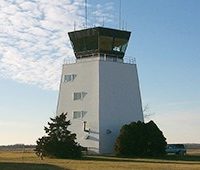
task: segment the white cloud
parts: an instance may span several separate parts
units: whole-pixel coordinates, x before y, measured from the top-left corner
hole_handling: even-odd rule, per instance
[[[93,17],[92,22],[93,24],[94,22],[96,26],[101,26],[107,24],[111,22],[113,22],[114,18],[114,14],[113,16],[114,10],[114,3],[112,2],[108,2],[104,4],[97,4],[94,8],[91,13]]]
[[[37,0],[33,1],[23,0],[14,1],[0,0],[1,7],[0,14],[1,23],[0,24],[0,75],[3,77],[10,78],[25,83],[38,85],[41,88],[57,90],[60,78],[61,65],[62,65],[64,58],[73,56],[70,44],[67,36],[67,32],[73,30],[73,20],[80,24],[76,26],[81,28],[82,22],[82,16],[80,16],[80,11],[82,8],[83,0],[54,0],[50,1],[46,0],[41,1]]]
[[[64,58],[73,58],[73,54],[67,34],[68,32],[73,30],[75,22],[77,30],[83,27],[84,23],[83,14],[84,16],[84,0],[33,0],[19,0],[15,1],[11,0],[0,0],[0,21],[1,19],[0,28],[0,76],[15,80],[24,83],[33,84],[45,89],[50,89],[57,90],[60,78],[61,68]],[[97,25],[101,24],[104,17],[105,22],[110,22],[112,19],[112,9],[113,4],[109,2],[110,3],[106,3],[106,8],[99,4],[94,7],[91,12],[93,15],[90,19],[93,23],[95,17]]]

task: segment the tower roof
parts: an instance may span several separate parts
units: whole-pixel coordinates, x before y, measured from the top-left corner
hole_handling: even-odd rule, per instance
[[[69,36],[76,58],[89,57],[94,54],[98,54],[97,53],[110,55],[113,57],[123,58],[126,50],[131,32],[126,31],[122,30],[113,29],[101,27],[95,27],[93,28],[85,29],[77,31],[69,32]]]

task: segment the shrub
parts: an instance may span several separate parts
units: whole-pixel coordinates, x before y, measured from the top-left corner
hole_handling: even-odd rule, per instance
[[[51,122],[48,122],[48,127],[45,127],[44,129],[47,136],[44,136],[38,139],[36,142],[37,143],[35,151],[37,155],[38,156],[42,158],[46,156],[50,157],[63,158],[79,158],[82,156],[81,152],[82,148],[76,141],[75,143],[76,135],[77,134],[71,133],[68,129],[69,124],[70,126],[70,121],[66,121],[66,114],[63,113],[59,116],[54,117],[56,118],[50,118]]]
[[[124,156],[160,156],[165,154],[166,140],[162,132],[153,121],[146,123],[139,121],[137,122],[133,122],[127,125],[125,125],[121,128],[120,133],[117,139],[115,144],[115,148],[114,148],[117,155]]]

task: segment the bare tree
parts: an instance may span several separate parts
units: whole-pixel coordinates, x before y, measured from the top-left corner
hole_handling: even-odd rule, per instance
[[[149,119],[154,115],[156,114],[152,112],[151,111],[149,105],[150,104],[146,104],[143,108],[144,119],[150,120]]]

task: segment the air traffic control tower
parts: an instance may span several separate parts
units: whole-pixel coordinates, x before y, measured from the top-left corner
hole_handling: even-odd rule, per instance
[[[135,63],[130,60],[125,59],[124,55],[128,44],[129,38],[131,33],[127,31],[113,29],[100,27],[96,27],[77,31],[69,32],[69,36],[76,58],[76,63],[66,63],[63,65],[57,109],[57,115],[67,112],[68,113],[67,117],[71,122],[69,128],[72,132],[77,134],[77,141],[83,146],[88,148],[89,153],[103,154],[108,153],[113,153],[115,140],[119,134],[120,128],[125,124],[138,120],[143,121],[143,115],[137,70]]]

